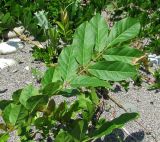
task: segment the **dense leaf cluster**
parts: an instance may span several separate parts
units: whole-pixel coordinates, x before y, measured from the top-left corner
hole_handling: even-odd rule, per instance
[[[58,57],[57,66],[48,69],[45,73],[42,79],[40,88],[37,88],[32,85],[30,85],[13,93],[11,100],[2,100],[0,103],[0,108],[2,112],[2,116],[4,121],[0,126],[4,133],[0,137],[0,141],[7,141],[9,132],[16,130],[22,142],[31,141],[36,141],[37,136],[39,133],[39,141],[52,140],[56,142],[84,142],[94,140],[110,133],[117,128],[121,128],[126,123],[138,117],[138,113],[126,113],[108,122],[102,115],[103,110],[101,110],[104,102],[104,98],[108,94],[100,94],[100,97],[98,91],[102,88],[109,91],[111,87],[110,82],[120,81],[135,77],[137,74],[137,70],[133,63],[135,59],[140,57],[144,54],[140,51],[131,47],[127,44],[130,40],[137,36],[140,30],[140,23],[136,20],[132,18],[127,18],[117,22],[110,30],[105,20],[100,14],[96,14],[92,19],[81,24],[76,30],[74,34],[73,41],[70,45],[64,48]],[[74,101],[68,104],[65,100],[58,104],[54,101],[54,96],[58,96],[68,97],[75,96]]]

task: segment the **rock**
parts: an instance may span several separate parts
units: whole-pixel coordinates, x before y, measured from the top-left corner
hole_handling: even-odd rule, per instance
[[[158,60],[155,58],[150,58],[149,60],[151,63],[152,64],[158,65]]]
[[[26,66],[24,69],[28,71],[30,70],[29,66]]]
[[[11,66],[15,65],[17,62],[16,61],[12,59],[8,59],[0,58],[0,69],[1,69]]]
[[[16,33],[14,31],[10,31],[3,36],[8,39],[17,37]],[[19,26],[21,27],[15,27],[14,30],[21,34],[23,34],[23,33],[25,29],[23,26]]]
[[[156,56],[156,58],[158,61],[158,65],[160,65],[160,56]]]
[[[158,56],[155,54],[151,54],[147,56],[149,57],[148,58],[152,66],[154,63],[156,65],[160,65],[160,56]]]
[[[15,52],[19,49],[22,49],[24,46],[23,42],[20,42],[22,41],[18,38],[14,38],[16,39],[11,39],[6,42],[4,42],[0,43],[0,54],[9,54]]]

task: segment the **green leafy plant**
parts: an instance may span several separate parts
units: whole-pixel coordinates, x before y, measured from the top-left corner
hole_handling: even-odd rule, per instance
[[[2,141],[6,141],[7,136],[9,132],[16,130],[22,142],[25,141],[36,141],[37,134],[39,134],[42,141],[47,140],[53,140],[56,142],[61,142],[65,141],[70,142],[85,142],[95,140],[111,133],[115,129],[123,127],[125,123],[137,118],[139,115],[136,113],[126,113],[110,121],[106,120],[102,115],[103,111],[104,100],[107,93],[102,95],[101,90],[110,90],[111,87],[110,82],[121,81],[137,76],[137,68],[132,64],[132,60],[143,55],[144,54],[140,51],[124,45],[124,44],[138,35],[140,28],[140,24],[137,20],[130,18],[123,19],[115,24],[110,31],[105,21],[98,13],[88,23],[87,21],[80,25],[75,32],[72,44],[64,48],[58,57],[58,61],[56,66],[48,69],[45,73],[42,79],[40,88],[37,88],[32,85],[30,85],[13,93],[12,100],[2,100],[0,103],[0,107],[4,123],[2,123],[0,128],[5,132],[0,138]],[[76,96],[75,100],[71,103],[67,103],[65,100],[57,104],[54,99],[56,95],[67,97]]]
[[[154,79],[153,78],[154,82],[151,82],[153,83],[149,86],[149,90],[153,90],[158,89],[160,88],[160,69],[158,69],[154,71],[153,75]]]
[[[144,50],[158,54],[160,53],[159,46],[160,41],[159,36],[159,31],[160,27],[158,23],[159,23],[160,19],[160,14],[159,10],[160,6],[160,2],[159,1],[145,0],[140,0],[142,1],[136,0],[115,0],[111,2],[108,2],[108,8],[105,10],[108,10],[110,13],[110,20],[112,21],[116,21],[128,16],[139,19],[140,22],[142,26],[141,31],[139,35],[139,41],[140,39],[142,43],[141,47],[145,47]],[[146,42],[143,42],[144,41]]]

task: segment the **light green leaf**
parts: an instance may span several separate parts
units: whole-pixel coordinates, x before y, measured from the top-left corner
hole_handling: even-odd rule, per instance
[[[54,67],[50,67],[45,73],[42,79],[41,83],[43,87],[44,87],[50,83],[55,82],[62,79],[60,79],[59,71],[57,67],[56,68]]]
[[[48,13],[43,10],[41,11],[39,11],[35,13],[35,17],[36,17],[38,21],[38,25],[42,28],[46,30],[50,29],[49,28],[49,23],[47,19],[47,15]]]
[[[30,97],[34,96],[39,95],[39,94],[38,90],[34,87],[32,86],[34,85],[28,85],[27,87],[22,90],[19,100],[21,104],[23,104],[27,109],[27,101]]]
[[[21,105],[12,104],[8,105],[5,109],[3,113],[3,117],[4,121],[8,124],[16,125],[18,122],[19,121],[24,120],[21,118],[24,118],[27,114],[23,106]]]
[[[9,134],[7,133],[1,133],[0,136],[0,142],[7,142],[9,138]]]
[[[100,61],[102,62],[98,62],[93,65],[89,67],[88,71],[93,75],[100,79],[105,80],[116,81],[120,81],[128,79],[128,78],[133,77],[137,74],[137,72],[134,66],[133,66],[129,64],[117,61]]]
[[[113,27],[110,32],[109,37],[107,43],[108,44],[107,47],[108,47],[118,44],[116,43],[121,43],[125,41],[127,41],[135,37],[139,34],[140,28],[140,24],[136,19],[130,18],[126,18],[122,20],[117,22]]]
[[[90,120],[93,116],[94,115],[96,106],[94,105],[90,98],[85,96],[84,94],[80,94],[80,96],[78,96],[79,109],[80,108],[85,111],[82,112],[83,121],[84,120],[90,121]]]
[[[110,88],[110,84],[107,82],[99,79],[95,77],[85,76],[78,76],[73,80],[71,82],[71,86],[76,87],[96,87],[100,86]]]
[[[55,139],[55,142],[75,142],[73,138],[68,132],[61,130],[58,134]]]
[[[80,65],[84,66],[89,63],[92,57],[93,48],[95,44],[95,34],[92,26],[88,22],[84,22],[86,23],[81,24],[76,31],[74,35],[73,42],[72,44],[74,49],[74,54],[76,58],[76,59]]]
[[[132,63],[133,59],[140,57],[143,55],[143,52],[137,49],[126,46],[121,46],[123,47],[119,47],[111,48],[107,50],[106,51],[103,56],[104,59],[108,61],[119,61],[127,63]]]
[[[74,53],[73,50],[74,52],[73,46],[69,46],[69,47],[64,48],[61,53],[58,59],[58,65],[61,76],[63,79],[63,80],[67,81],[71,80],[71,79],[76,73],[77,67],[78,69],[78,64],[75,59],[75,57],[73,53]]]
[[[95,44],[95,50],[99,52],[100,52],[105,48],[108,35],[108,26],[104,18],[99,14],[98,14],[92,18],[90,22],[89,20],[89,22],[92,26],[96,36],[95,39],[96,43]]]
[[[116,118],[109,122],[105,122],[102,126],[93,132],[92,136],[90,136],[94,139],[96,139],[102,137],[102,136],[110,134],[112,131],[118,128],[120,128],[124,126],[124,124],[128,123],[128,122],[138,118],[139,115],[136,113],[126,113],[124,114],[123,114],[117,118]]]

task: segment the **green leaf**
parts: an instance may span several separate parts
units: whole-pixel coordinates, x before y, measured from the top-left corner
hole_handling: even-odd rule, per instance
[[[67,132],[75,139],[73,140],[77,140],[77,142],[83,141],[84,138],[85,140],[87,129],[88,131],[88,125],[87,121],[83,120],[76,120],[72,123],[74,124],[71,124],[72,130]]]
[[[99,79],[95,77],[86,76],[82,75],[83,76],[78,76],[73,80],[71,82],[71,86],[76,87],[96,87],[100,86],[110,88],[110,84],[107,82]]]
[[[11,100],[1,100],[0,103],[0,110],[2,110],[2,112],[5,108],[6,107],[14,101]]]
[[[22,90],[23,89],[18,89],[20,90],[17,90],[13,93],[12,98],[15,103],[19,103],[19,98],[21,94]]]
[[[82,112],[82,116],[84,120],[90,121],[90,120],[93,116],[95,110],[95,106],[89,97],[87,97],[83,94],[82,94],[79,96],[78,97],[79,108],[83,110]]]
[[[57,136],[56,135],[55,142],[75,142],[73,138],[68,132],[61,130]]]
[[[100,127],[96,130],[95,130],[91,136],[92,139],[96,139],[102,137],[102,136],[110,134],[112,131],[118,128],[120,128],[124,126],[124,124],[128,123],[128,122],[133,120],[137,118],[138,118],[139,115],[136,113],[126,113],[124,114],[123,114],[117,118],[116,118],[109,122],[106,122]]]
[[[42,79],[41,83],[43,87],[44,87],[50,83],[55,82],[59,80],[61,80],[60,77],[59,73],[58,68],[52,67],[50,67],[45,73],[43,78]]]
[[[0,136],[0,142],[7,142],[9,138],[9,134],[7,133],[1,133]]]
[[[56,107],[56,104],[53,98],[51,99],[50,99],[47,105],[47,106],[46,110],[48,115],[55,111]]]
[[[55,94],[59,89],[62,83],[59,81],[55,82],[54,82],[47,84],[49,85],[46,85],[42,91],[43,94],[48,96],[52,96],[55,95]]]
[[[59,70],[62,78],[64,79],[62,80],[69,81],[72,77],[73,79],[73,77],[76,73],[77,67],[78,69],[78,64],[75,59],[73,46],[68,46],[70,47],[65,47],[62,51],[58,59]]]
[[[93,28],[90,23],[86,22],[82,24],[81,24],[77,29],[74,35],[73,42],[72,44],[74,49],[74,54],[76,58],[76,59],[80,65],[84,66],[90,62],[92,57],[92,54],[95,43],[95,34]]]
[[[0,123],[0,130],[2,130],[7,131],[7,127],[6,124],[2,123]]]
[[[38,96],[33,96],[28,99],[26,105],[27,109],[31,110],[29,111],[31,112],[36,110],[36,109],[41,107],[42,106],[46,105],[48,101],[48,97],[44,95],[36,95]]]
[[[27,116],[27,112],[26,111],[22,105],[11,104],[9,105],[5,108],[5,109],[3,113],[3,117],[4,121],[8,124],[16,125],[17,123],[21,121],[25,121],[24,118],[25,117]]]
[[[66,102],[64,101],[65,102],[61,102],[57,108],[54,114],[54,118],[59,121],[60,119],[60,121],[64,121],[65,120],[61,120],[63,116],[65,113],[66,111],[67,113],[68,108]]]
[[[104,18],[99,14],[98,14],[92,18],[89,22],[92,26],[96,36],[95,39],[96,43],[95,44],[95,50],[99,52],[100,52],[105,48],[108,35],[108,26]]]
[[[105,80],[116,81],[120,81],[125,80],[131,77],[134,77],[137,73],[137,72],[134,66],[133,66],[129,64],[117,61],[100,61],[89,67],[88,71],[93,75],[100,79]]]
[[[38,90],[34,87],[32,86],[34,85],[28,85],[27,87],[22,90],[19,100],[21,104],[23,104],[27,109],[27,101],[30,97],[34,96],[39,95],[39,94]]]
[[[91,92],[90,97],[93,103],[97,105],[98,105],[100,100],[97,94],[95,89],[92,89]]]
[[[119,47],[111,48],[107,50],[106,51],[103,56],[104,59],[105,57],[105,60],[110,61],[119,61],[127,63],[132,63],[133,59],[140,57],[143,55],[143,52],[137,49],[126,46],[121,46],[123,47]]]
[[[122,20],[117,22],[113,27],[110,32],[107,43],[108,44],[107,47],[108,47],[118,44],[116,43],[121,43],[125,41],[127,41],[135,37],[139,34],[140,28],[140,24],[136,19],[130,18],[124,18],[126,19],[122,19]]]
[[[47,15],[48,13],[43,10],[35,13],[35,17],[36,17],[38,21],[38,25],[42,28],[46,30],[50,29],[49,28],[49,23],[47,19]]]
[[[34,121],[34,125],[37,127],[43,127],[51,125],[48,119],[45,118],[47,117],[39,117]]]
[[[79,112],[78,113],[79,108],[79,104],[78,101],[74,101],[74,103],[70,105],[70,106],[66,112],[65,112],[63,116],[63,120],[66,122],[68,122],[72,119],[73,113],[74,115],[77,111],[77,115]]]

